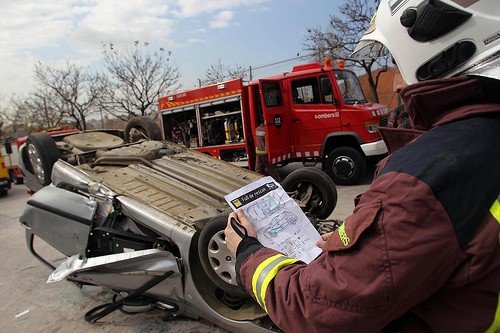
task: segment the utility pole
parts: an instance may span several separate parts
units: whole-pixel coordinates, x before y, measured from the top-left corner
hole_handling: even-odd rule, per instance
[[[103,112],[102,108],[99,108],[101,121],[101,129],[104,129],[104,123]]]

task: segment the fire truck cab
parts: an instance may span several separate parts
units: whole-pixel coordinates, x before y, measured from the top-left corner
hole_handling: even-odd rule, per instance
[[[355,73],[342,67],[333,68],[328,60],[323,65],[316,62],[295,66],[291,72],[257,80],[244,85],[241,78],[162,97],[159,101],[164,139],[171,140],[219,158],[244,165],[254,170],[255,154],[255,129],[263,121],[266,132],[266,143],[269,162],[280,166],[293,161],[320,163],[336,184],[346,185],[359,183],[367,170],[367,159],[384,155],[387,150],[377,130],[387,122],[388,108],[384,105],[368,102],[365,97]]]

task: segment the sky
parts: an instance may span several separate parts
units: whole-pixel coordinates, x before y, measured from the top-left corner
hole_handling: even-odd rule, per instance
[[[6,100],[13,94],[25,98],[35,86],[33,72],[35,63],[39,61],[45,64],[60,65],[68,61],[91,68],[98,66],[101,56],[103,42],[132,48],[134,41],[148,42],[151,49],[162,48],[172,52],[172,59],[178,68],[183,89],[188,89],[197,86],[199,78],[204,80],[206,70],[219,61],[228,66],[257,67],[295,57],[297,53],[308,54],[303,49],[304,38],[308,27],[327,27],[329,16],[336,13],[341,0],[134,0],[74,0],[52,1],[28,0],[0,0],[0,99]],[[254,77],[264,77],[291,70],[293,62],[253,71]]]

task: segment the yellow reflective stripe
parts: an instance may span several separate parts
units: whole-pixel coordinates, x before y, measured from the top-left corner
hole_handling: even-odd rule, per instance
[[[263,307],[267,314],[267,309],[265,301],[265,297],[267,289],[268,286],[271,281],[278,273],[282,268],[292,264],[298,261],[298,259],[288,258],[279,263],[273,267],[265,277],[261,288],[260,294],[264,307]]]
[[[492,333],[499,332],[500,330],[500,294],[499,292],[498,299],[497,308],[495,314],[494,319],[491,325],[486,332],[487,333]],[[500,223],[500,195],[495,201],[490,209],[490,211],[494,218]],[[500,240],[500,234],[499,236],[499,242]]]
[[[281,254],[277,254],[268,258],[258,265],[253,275],[252,280],[252,291],[257,301],[262,308],[267,311],[265,305],[265,293],[270,282],[277,274],[280,269],[299,260],[296,259],[289,258]]]
[[[500,330],[500,294],[499,292],[497,308],[496,310],[494,319],[492,324],[488,329],[486,332],[487,333],[492,333],[499,332]]]
[[[494,218],[500,223],[500,203],[499,199],[495,200],[495,201],[490,209],[490,211]]]
[[[261,155],[267,155],[267,150],[261,150],[256,148],[256,154]]]
[[[277,259],[278,259],[285,256],[282,254],[277,254],[275,255],[270,257],[265,260],[259,264],[254,273],[252,279],[252,291],[255,296],[257,301],[262,308],[264,308],[264,306],[261,302],[263,301],[259,298],[259,294],[257,291],[257,283],[262,272],[268,265]]]

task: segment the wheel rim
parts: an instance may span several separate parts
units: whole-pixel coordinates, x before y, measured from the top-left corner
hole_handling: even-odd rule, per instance
[[[223,229],[212,236],[209,242],[207,252],[208,250],[208,257],[211,267],[218,277],[227,283],[233,285],[237,286],[238,284],[236,280],[235,262],[236,260],[232,254],[228,249],[225,239],[225,235]]]
[[[42,167],[42,163],[38,153],[34,145],[30,144],[28,146],[28,153],[29,159],[35,175],[39,180],[42,184],[45,180],[45,173]]]
[[[313,183],[305,182],[300,182],[295,185],[295,191],[298,193],[296,198],[300,203],[300,205],[304,205],[308,211],[314,210],[316,209],[320,209],[323,203],[321,193],[317,187]]]
[[[146,132],[141,128],[139,127],[133,127],[130,129],[129,136],[129,140],[132,142],[138,141],[144,138],[149,139]]]
[[[332,165],[334,173],[340,178],[343,179],[349,179],[355,174],[356,170],[355,162],[349,157],[347,156],[339,156],[333,161],[333,165]]]

